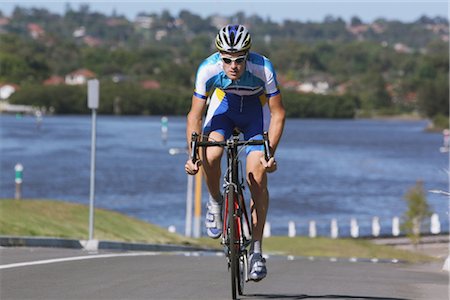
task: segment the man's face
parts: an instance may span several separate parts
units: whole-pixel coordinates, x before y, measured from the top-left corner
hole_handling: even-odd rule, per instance
[[[247,52],[243,51],[242,52],[232,53],[228,53],[222,52],[221,55],[220,53],[223,64],[223,68],[228,78],[232,80],[236,80],[240,78],[244,72],[245,71],[245,67],[247,55]]]

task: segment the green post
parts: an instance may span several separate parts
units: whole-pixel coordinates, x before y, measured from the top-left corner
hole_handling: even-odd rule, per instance
[[[23,180],[23,165],[19,163],[18,162],[15,166],[15,185],[16,183],[15,198],[16,200],[20,200],[22,196],[21,188]]]
[[[167,142],[168,136],[168,117],[164,116],[161,119],[161,137],[164,144]]]

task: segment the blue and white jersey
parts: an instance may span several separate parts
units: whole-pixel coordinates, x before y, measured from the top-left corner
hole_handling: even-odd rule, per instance
[[[243,133],[246,140],[253,139],[262,139],[262,135],[263,131],[267,131],[270,123],[270,112],[267,99],[280,93],[276,79],[276,75],[271,62],[264,56],[254,53],[249,53],[246,63],[245,70],[241,77],[237,80],[230,80],[223,69],[223,63],[218,52],[203,61],[198,70],[195,83],[194,95],[199,98],[207,100],[209,97],[209,105],[203,127],[205,133],[214,131],[219,133],[226,138],[230,137],[234,128],[239,127]],[[261,151],[262,146],[248,146],[247,152],[256,150]]]
[[[203,99],[207,99],[210,95],[217,88],[226,93],[232,93],[240,96],[257,95],[264,93],[269,98],[276,95],[280,92],[278,88],[278,84],[276,78],[276,74],[270,60],[263,56],[256,53],[250,52],[247,59],[246,65],[246,69],[242,76],[238,80],[234,81],[227,77],[223,69],[223,64],[219,52],[216,52],[202,62],[198,69],[196,77],[194,95]]]

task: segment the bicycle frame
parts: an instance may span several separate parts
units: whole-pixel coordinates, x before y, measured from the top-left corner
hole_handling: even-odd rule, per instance
[[[205,141],[198,141],[198,134],[193,133],[191,139],[191,159],[194,164],[197,160],[197,148],[217,146],[225,148],[227,155],[227,170],[224,179],[224,222],[222,240],[228,261],[228,268],[231,272],[232,299],[236,299],[236,290],[241,296],[243,293],[244,282],[248,281],[248,272],[247,249],[251,242],[251,221],[248,215],[243,194],[244,182],[240,180],[239,168],[240,164],[238,148],[241,146],[252,145],[264,145],[264,150],[266,161],[271,157],[267,131],[263,136],[263,140],[240,141],[238,135],[234,135],[229,140],[217,142]]]

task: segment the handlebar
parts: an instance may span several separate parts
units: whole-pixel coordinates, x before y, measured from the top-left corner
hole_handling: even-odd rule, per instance
[[[198,141],[199,136],[197,132],[193,132],[191,136],[191,151],[190,156],[191,160],[194,164],[198,161],[197,154],[197,147],[231,147],[236,146],[259,145],[264,145],[264,155],[267,162],[272,156],[270,149],[270,144],[268,138],[268,132],[263,132],[263,140],[251,140],[245,141],[239,140],[237,136],[234,136],[233,138],[223,141]]]

